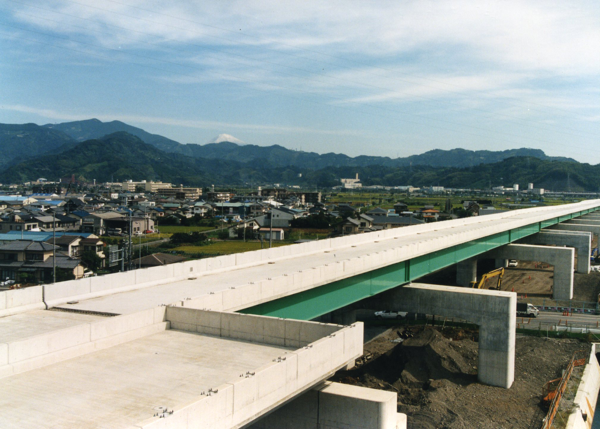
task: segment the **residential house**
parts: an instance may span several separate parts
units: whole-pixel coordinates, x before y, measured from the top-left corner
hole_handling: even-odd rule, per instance
[[[386,216],[388,215],[388,211],[379,207],[376,208],[368,211],[367,210],[366,214],[373,217],[378,216]]]
[[[108,231],[108,228],[116,228],[116,226],[109,226],[109,223],[113,223],[116,221],[124,221],[125,216],[122,213],[110,212],[103,213],[95,212],[84,218],[81,227],[82,232],[92,233],[98,236],[107,235]]]
[[[37,221],[39,230],[44,231],[75,231],[79,229],[80,225],[79,220],[73,217],[61,215],[57,215],[53,216],[49,215],[42,215],[38,216],[32,216]]]
[[[254,239],[260,228],[259,223],[254,219],[250,219],[252,220],[242,221],[232,226],[228,227],[229,233],[230,238]]]
[[[439,210],[438,210],[431,208],[424,208],[419,211],[419,213],[423,220],[427,221],[425,222],[437,221],[439,216]]]
[[[282,228],[260,228],[259,230],[259,234],[260,234],[263,240],[264,240],[279,241],[284,240],[284,229]],[[270,239],[271,235],[272,236],[272,240]]]
[[[422,224],[426,222],[424,220],[418,219],[412,217],[390,216],[373,216],[373,222],[372,227],[375,229],[388,229],[413,225]]]
[[[145,268],[161,266],[181,262],[186,260],[186,258],[181,256],[177,255],[162,253],[157,253],[140,258],[138,258],[132,261],[133,267]]]
[[[272,226],[278,228],[290,228],[290,221],[303,215],[303,212],[300,212],[285,208],[280,207],[278,208],[271,208],[270,212],[264,215],[257,217],[256,219],[259,224],[264,227],[268,227]]]
[[[95,236],[90,236],[86,237],[74,235],[61,235],[63,236],[49,238],[45,241],[48,243],[57,245],[60,249],[61,252],[73,258],[80,258],[83,252],[90,251],[94,252],[98,257],[102,259],[101,267],[105,266],[104,242]]]
[[[360,232],[360,224],[359,220],[352,218],[348,217],[343,223],[337,226],[336,231],[337,232],[343,235],[347,235],[356,234]]]
[[[400,202],[396,202],[398,203],[394,204],[394,209],[395,213],[399,215],[403,212],[407,212],[408,210],[408,205],[404,203]]]
[[[84,268],[80,261],[58,252],[59,247],[43,242],[37,242],[26,240],[21,240],[0,246],[0,266],[1,278],[14,280],[18,283],[28,283],[32,284],[47,283],[53,282],[54,278],[54,267],[58,271],[57,279],[72,278],[78,279],[83,276]]]
[[[0,226],[0,233],[7,233],[11,231],[18,231],[22,232],[27,231],[38,231],[38,223],[31,215],[23,213],[13,213],[1,219]]]

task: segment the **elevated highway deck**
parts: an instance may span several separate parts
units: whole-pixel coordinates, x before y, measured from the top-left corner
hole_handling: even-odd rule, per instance
[[[220,257],[0,293],[0,412],[12,422],[25,421],[21,427],[240,427],[323,381],[335,370],[351,363],[361,352],[362,325],[341,326],[288,320],[309,320],[369,297],[392,292],[391,301],[425,303],[433,292],[439,304],[447,294],[465,297],[465,290],[419,285],[406,289],[406,298],[395,292],[399,287],[434,271],[502,247],[566,221],[588,215],[600,208],[599,200],[561,206],[520,210],[482,217],[441,222]],[[472,302],[495,309],[494,321],[508,333],[501,336],[507,350],[486,349],[487,355],[501,353],[483,379],[508,388],[511,382],[511,366],[511,330],[514,325],[514,294],[479,291],[469,299],[458,299],[461,313]],[[136,398],[137,379],[150,400],[134,400],[114,409],[114,417],[103,408],[122,394]],[[241,364],[234,350],[247,350],[249,359]],[[395,428],[395,419],[390,413],[381,429]],[[185,374],[196,380],[196,388],[188,384]],[[479,311],[477,318],[483,325],[489,322]],[[152,366],[162,373],[152,381]],[[168,360],[173,366],[173,377],[164,376],[169,370]],[[207,388],[222,392],[207,396]],[[52,398],[58,398],[60,404],[52,408]],[[74,312],[46,311],[47,307]],[[163,407],[174,412],[166,415]]]

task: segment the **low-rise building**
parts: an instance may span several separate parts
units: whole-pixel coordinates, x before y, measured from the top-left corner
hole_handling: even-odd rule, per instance
[[[58,271],[57,280],[77,279],[83,277],[84,267],[78,259],[72,258],[59,252],[60,248],[49,243],[21,240],[0,246],[0,270],[2,279],[9,279],[19,283],[37,284],[42,283],[50,283],[54,281],[54,268]]]

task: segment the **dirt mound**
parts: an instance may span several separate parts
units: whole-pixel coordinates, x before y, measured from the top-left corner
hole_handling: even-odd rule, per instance
[[[515,381],[509,390],[480,384],[477,380],[478,339],[476,331],[448,328],[439,330],[429,327],[392,328],[365,345],[365,358],[359,361],[355,370],[341,371],[334,377],[335,381],[398,392],[398,411],[408,414],[408,427],[419,429],[447,428],[452,429],[475,428],[527,428],[537,426],[545,414],[541,404],[541,389],[544,383],[560,375],[575,351],[589,348],[589,344],[569,339],[552,339],[522,336],[517,337],[515,363]]]

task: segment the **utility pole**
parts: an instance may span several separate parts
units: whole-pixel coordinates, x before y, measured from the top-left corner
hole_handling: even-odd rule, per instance
[[[270,226],[269,243],[269,248],[273,247],[272,246],[272,238],[273,230],[272,232],[273,220],[273,215],[272,208],[270,212],[269,211],[270,222]]]
[[[129,247],[128,251],[129,257],[129,270],[133,269],[132,264],[132,251],[133,253],[132,244],[133,246],[132,239],[132,213],[130,209],[129,211]]]
[[[56,252],[55,248],[56,248],[55,242],[56,234],[55,236],[56,230],[55,232],[56,224],[55,213],[53,209],[53,283],[56,283]]]

